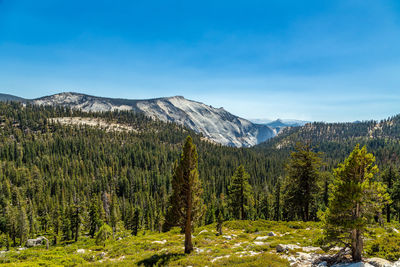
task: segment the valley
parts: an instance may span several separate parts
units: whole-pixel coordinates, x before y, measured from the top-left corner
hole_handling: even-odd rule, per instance
[[[0,165],[1,193],[0,240],[1,252],[0,263],[7,265],[119,265],[216,266],[227,265],[250,266],[326,266],[321,264],[335,264],[337,250],[325,251],[322,212],[326,212],[335,179],[333,170],[350,155],[356,144],[360,144],[374,154],[380,171],[374,178],[387,187],[392,203],[384,208],[383,225],[369,218],[364,235],[363,261],[369,264],[378,258],[382,261],[387,260],[393,267],[400,256],[400,249],[397,245],[400,214],[400,200],[397,196],[400,182],[397,157],[400,147],[398,132],[398,115],[379,122],[373,121],[331,124],[311,123],[298,127],[286,127],[275,137],[253,147],[223,146],[207,140],[203,134],[177,123],[161,121],[132,110],[84,111],[65,105],[38,105],[27,102],[0,103]],[[171,222],[168,216],[176,171],[175,161],[179,160],[184,140],[191,135],[198,153],[198,176],[201,186],[201,215],[194,225],[193,240],[194,252],[188,255],[182,253],[184,237],[178,228],[164,230],[163,226]],[[304,217],[301,204],[296,198],[298,181],[288,166],[295,164],[294,152],[320,158],[312,164],[317,172],[310,200],[308,215]],[[233,186],[237,177],[244,177],[247,181],[243,211],[239,215],[233,197]],[[28,241],[41,236],[48,240],[49,248],[41,242],[38,247],[26,248]],[[348,250],[340,262],[351,261]],[[240,176],[239,166],[243,166],[244,173]],[[290,248],[281,252],[278,246]],[[98,241],[101,234],[105,234],[103,241]]]

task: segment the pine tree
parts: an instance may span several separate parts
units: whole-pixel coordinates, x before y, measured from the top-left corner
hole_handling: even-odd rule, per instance
[[[72,238],[71,222],[70,217],[70,210],[67,206],[63,212],[61,217],[62,219],[62,239],[65,240],[71,240]]]
[[[223,214],[222,210],[219,210],[218,212],[217,219],[217,223],[216,227],[217,229],[218,235],[222,235],[223,234],[222,230],[223,220],[224,222]]]
[[[400,223],[400,178],[398,174],[396,174],[396,178],[394,182],[393,187],[390,194],[391,200],[393,201],[393,205],[395,210],[397,214],[397,217]]]
[[[285,182],[284,193],[285,206],[290,207],[291,213],[295,212],[296,216],[304,221],[310,221],[310,210],[313,205],[315,205],[317,191],[319,191],[318,184],[320,176],[319,170],[321,165],[321,159],[319,154],[312,151],[309,144],[304,145],[297,142],[294,153],[292,151],[290,162],[287,167],[288,176]]]
[[[29,224],[25,209],[24,205],[20,204],[18,210],[18,219],[17,217],[18,230],[17,228],[19,238],[20,240],[20,246],[22,246],[22,244],[26,242],[29,231]]]
[[[260,217],[266,220],[269,220],[270,218],[270,205],[269,194],[267,193],[265,193],[262,199],[261,204],[261,215]]]
[[[116,231],[116,229],[117,223],[119,219],[118,214],[118,202],[116,196],[114,195],[112,199],[111,205],[110,216],[110,221],[113,232],[113,239]]]
[[[101,245],[101,243],[104,247],[106,242],[112,235],[112,231],[111,227],[107,224],[104,223],[99,229],[99,230],[96,234],[95,238],[95,242],[97,245]]]
[[[237,169],[232,177],[230,186],[229,187],[229,202],[230,208],[232,212],[233,218],[241,220],[247,219],[249,215],[249,211],[251,203],[251,187],[248,181],[249,175],[241,164]]]
[[[92,238],[96,235],[95,234],[99,228],[102,224],[102,222],[100,219],[98,208],[98,202],[94,199],[93,199],[89,208],[89,234]]]
[[[274,210],[274,219],[275,221],[279,221],[281,218],[281,185],[280,178],[279,177],[275,185],[274,194],[274,202],[273,206]]]
[[[381,211],[384,205],[389,202],[389,197],[382,183],[376,181],[374,176],[378,173],[378,168],[375,164],[375,158],[371,153],[367,153],[366,147],[361,148],[357,145],[346,160],[337,167],[334,171],[335,180],[332,189],[332,194],[329,200],[329,206],[323,219],[324,220],[325,244],[329,246],[341,244],[351,248],[353,261],[360,261],[363,248],[363,235],[368,223]]]
[[[80,231],[80,228],[82,220],[81,213],[81,207],[79,204],[75,204],[72,206],[71,213],[71,220],[70,218],[71,224],[71,231],[74,237],[76,243],[78,240],[79,235]]]
[[[394,189],[394,183],[395,183],[397,179],[395,171],[393,170],[393,166],[390,165],[385,171],[382,176],[382,180],[385,185],[386,185],[388,193],[393,200],[396,199],[396,193],[395,195],[393,191]],[[387,221],[389,224],[391,220],[391,203],[387,203],[385,207],[386,211],[386,215]]]
[[[18,224],[16,216],[17,212],[17,210],[11,205],[7,205],[6,208],[6,228],[7,234],[9,237],[13,242],[13,246],[16,246],[16,239],[18,232]]]
[[[185,234],[185,253],[190,253],[193,251],[193,247],[191,239],[193,224],[199,220],[204,210],[204,206],[200,197],[202,193],[202,189],[198,172],[198,157],[196,147],[193,143],[192,139],[189,135],[186,139],[179,162],[175,162],[172,183],[172,193],[169,200],[170,205],[166,217],[168,227],[169,226],[180,225]]]
[[[59,234],[59,232],[61,225],[61,218],[59,210],[59,208],[55,208],[52,215],[52,221],[53,229],[54,239],[53,244],[56,245],[57,245],[57,238]]]
[[[132,235],[137,236],[137,235],[140,225],[139,226],[140,221],[139,223],[140,217],[140,209],[136,207],[134,211],[133,217],[132,220]]]

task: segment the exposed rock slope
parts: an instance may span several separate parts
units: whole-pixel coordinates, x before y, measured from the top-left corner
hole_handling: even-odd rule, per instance
[[[134,100],[105,98],[92,96],[76,93],[61,93],[32,100],[34,104],[41,105],[57,105],[68,106],[75,109],[81,109],[84,111],[100,111],[131,110],[143,113],[150,117],[164,121],[174,122],[183,125],[200,133],[206,137],[220,144],[239,147],[246,147],[258,144],[276,135],[276,131],[267,125],[256,124],[232,114],[221,108],[216,108],[199,102],[188,100],[181,96],[143,100]]]

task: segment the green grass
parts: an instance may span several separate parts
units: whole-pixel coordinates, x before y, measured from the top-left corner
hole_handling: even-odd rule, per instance
[[[137,237],[132,236],[126,231],[119,232],[117,236],[124,237],[120,240],[113,240],[107,241],[105,246],[97,246],[92,238],[82,237],[78,242],[64,245],[52,246],[47,251],[45,247],[38,247],[19,251],[14,248],[9,252],[0,254],[0,265],[13,266],[160,266],[276,266],[289,266],[288,262],[275,253],[276,244],[296,244],[300,246],[316,246],[318,238],[322,235],[320,223],[311,222],[307,223],[301,222],[278,222],[260,220],[256,221],[229,221],[224,223],[224,236],[216,236],[215,224],[197,228],[193,234],[193,243],[196,251],[189,255],[183,254],[184,235],[180,234],[179,229],[174,229],[167,233],[149,232],[140,232]],[[398,225],[386,225],[386,227],[369,228],[366,237],[365,252],[367,256],[376,256],[396,261],[400,256],[400,235],[391,230],[394,226],[399,229]],[[260,236],[265,236],[271,231],[278,235],[259,241],[263,243],[254,243],[256,238]],[[85,249],[85,253],[77,253],[77,249]],[[153,242],[167,240],[164,244]],[[232,240],[226,239],[228,235],[233,236]],[[105,257],[101,256],[104,251]]]

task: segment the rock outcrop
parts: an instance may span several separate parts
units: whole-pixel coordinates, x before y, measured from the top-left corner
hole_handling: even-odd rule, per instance
[[[26,246],[29,247],[33,247],[42,245],[46,245],[47,248],[49,246],[49,242],[47,238],[43,236],[39,236],[41,237],[38,237],[34,239],[28,239],[26,243]]]

